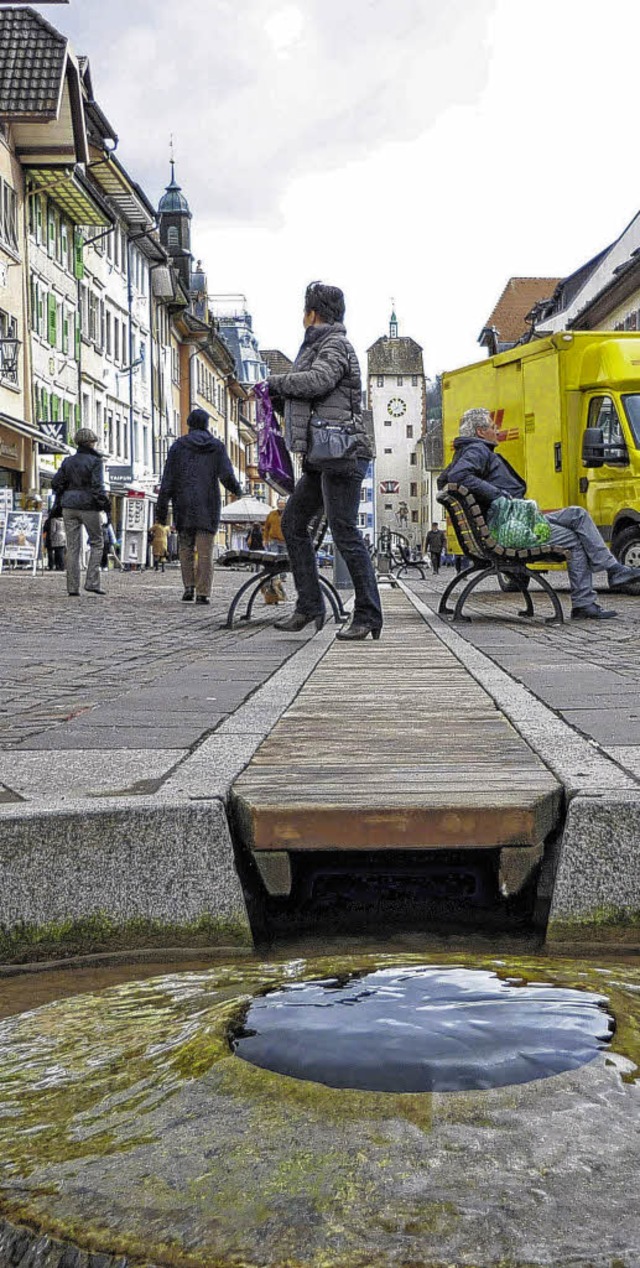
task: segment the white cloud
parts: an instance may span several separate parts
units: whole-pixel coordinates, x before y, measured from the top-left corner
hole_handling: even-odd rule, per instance
[[[55,20],[72,30],[76,50],[90,54],[97,97],[121,134],[121,156],[153,199],[167,179],[169,133],[176,134],[178,174],[193,209],[195,249],[206,261],[212,291],[246,291],[263,346],[298,347],[303,286],[314,276],[345,286],[349,328],[361,353],[385,329],[393,294],[403,330],[423,344],[430,372],[478,358],[477,334],[510,275],[561,275],[574,269],[617,235],[639,206],[632,159],[636,151],[637,0],[609,0],[605,15],[599,0],[539,0],[531,7],[505,0],[319,0],[193,0],[177,7],[174,0],[79,1]]]

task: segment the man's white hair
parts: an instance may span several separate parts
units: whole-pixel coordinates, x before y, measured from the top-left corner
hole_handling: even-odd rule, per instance
[[[466,411],[462,416],[459,423],[459,436],[471,437],[477,434],[478,430],[487,426],[492,421],[490,411],[484,408],[473,408]]]

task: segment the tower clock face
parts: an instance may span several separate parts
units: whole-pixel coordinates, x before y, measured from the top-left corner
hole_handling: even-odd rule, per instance
[[[401,398],[396,396],[390,399],[387,409],[389,415],[393,418],[399,418],[403,416],[407,407],[405,401]]]

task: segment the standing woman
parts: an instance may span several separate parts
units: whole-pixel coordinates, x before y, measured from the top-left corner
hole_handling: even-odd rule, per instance
[[[278,630],[299,631],[312,621],[319,630],[324,622],[324,605],[318,576],[316,555],[309,531],[310,523],[323,507],[335,545],[343,556],[355,590],[355,604],[351,623],[336,635],[341,640],[362,640],[370,634],[379,639],[383,621],[380,600],[372,562],[357,524],[361,486],[374,450],[363,423],[361,375],[357,357],[347,338],[343,320],[346,307],[342,290],[316,281],[306,288],[303,322],[306,334],[291,371],[269,377],[269,393],[275,407],[284,410],[286,443],[291,451],[303,454],[303,473],[288,501],[281,521],[297,593],[296,609],[290,617],[274,623]],[[354,424],[359,437],[354,455],[343,458],[331,471],[315,468],[308,457],[309,429],[312,418],[335,424]]]
[[[100,511],[108,511],[110,503],[105,489],[102,458],[95,448],[99,438],[91,429],[82,428],[75,434],[76,454],[65,458],[52,480],[52,487],[62,506],[67,546],[66,573],[68,596],[78,596],[80,591],[82,532],[84,526],[88,535],[90,550],[84,587],[85,591],[99,595],[107,594],[100,584],[100,569],[103,551],[103,539]]]

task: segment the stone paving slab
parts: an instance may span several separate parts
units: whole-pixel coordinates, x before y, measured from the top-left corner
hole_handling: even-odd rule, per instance
[[[186,754],[185,749],[167,749],[156,752],[148,750],[142,751],[120,749],[111,751],[106,759],[100,751],[64,752],[49,752],[45,758],[38,752],[24,752],[0,753],[0,782],[27,801],[58,798],[62,801],[107,794],[150,791],[149,784],[155,784],[169,773]]]

